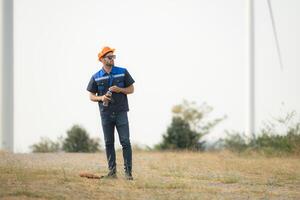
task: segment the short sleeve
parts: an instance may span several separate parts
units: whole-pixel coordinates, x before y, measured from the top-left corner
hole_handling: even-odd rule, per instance
[[[131,85],[135,82],[134,80],[128,71],[126,69],[125,74],[125,78],[124,83],[125,81],[125,87],[127,87]]]
[[[92,76],[88,84],[87,89],[89,92],[93,93],[97,93],[98,92],[98,88],[96,82]]]

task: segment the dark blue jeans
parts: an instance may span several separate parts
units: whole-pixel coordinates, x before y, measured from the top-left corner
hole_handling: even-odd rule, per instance
[[[109,113],[101,113],[102,128],[103,128],[105,143],[107,160],[108,162],[108,167],[110,171],[116,171],[116,159],[114,143],[114,133],[116,127],[118,133],[120,142],[122,146],[123,155],[124,163],[124,167],[126,172],[131,172],[132,170],[132,152],[130,140],[129,135],[129,125],[128,121],[127,112],[113,112]]]

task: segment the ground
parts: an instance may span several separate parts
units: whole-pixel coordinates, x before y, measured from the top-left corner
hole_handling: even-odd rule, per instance
[[[0,199],[78,199],[133,200],[137,199],[154,200],[165,200],[222,199],[300,199],[300,158],[291,156],[281,157],[267,157],[259,155],[239,155],[224,151],[200,153],[194,152],[153,152],[133,151],[134,172],[134,181],[128,181],[124,179],[122,153],[117,152],[118,164],[118,178],[114,180],[87,179],[79,177],[79,173],[84,171],[102,175],[107,174],[105,153],[87,154],[83,153],[52,153],[30,154],[15,154],[0,152]]]

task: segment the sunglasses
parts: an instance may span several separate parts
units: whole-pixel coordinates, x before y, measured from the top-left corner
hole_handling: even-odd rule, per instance
[[[110,60],[116,59],[116,55],[109,55],[111,56],[107,56],[103,57],[106,58]]]

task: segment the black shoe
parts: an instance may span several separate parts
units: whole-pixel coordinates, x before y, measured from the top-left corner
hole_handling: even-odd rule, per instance
[[[108,171],[110,172],[106,175],[100,177],[100,179],[113,179],[117,178],[116,171]]]
[[[128,180],[133,180],[133,177],[131,172],[125,172],[125,179]]]

